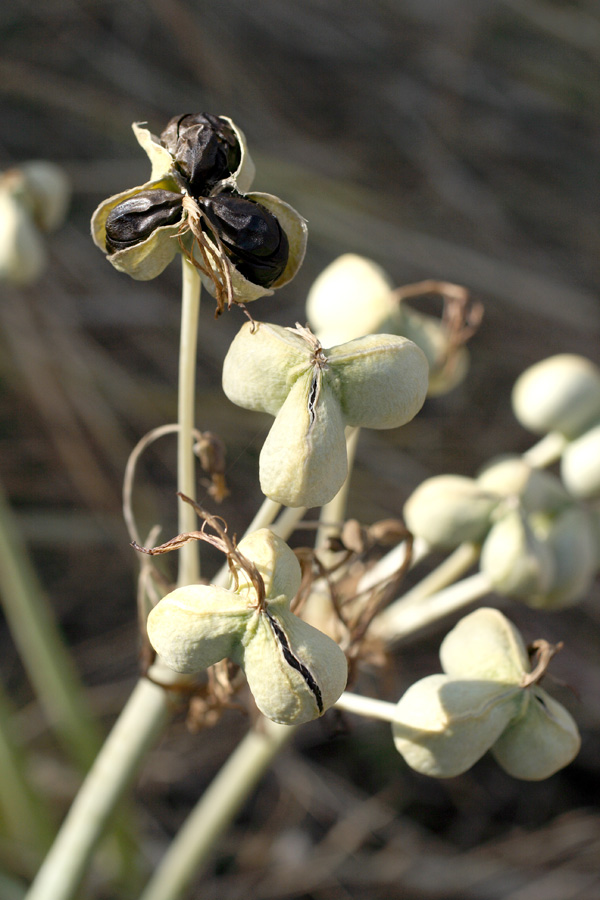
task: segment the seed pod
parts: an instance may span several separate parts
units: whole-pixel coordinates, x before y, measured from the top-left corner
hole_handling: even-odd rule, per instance
[[[411,308],[405,303],[400,303],[396,324],[391,330],[395,333],[400,334],[411,340],[423,350],[429,365],[429,381],[428,396],[437,396],[447,393],[463,381],[469,369],[469,354],[466,348],[453,346],[451,336],[446,325],[439,318],[421,313]]]
[[[561,476],[567,488],[574,496],[587,499],[600,496],[600,425],[597,425],[568,444],[563,453],[561,461]]]
[[[482,607],[462,618],[457,624],[445,637],[440,647],[440,658],[444,672],[452,678],[466,679],[470,678],[490,680],[509,685],[520,685],[524,672],[529,672],[530,665],[526,647],[518,630],[498,609]]]
[[[556,431],[572,438],[581,434],[600,418],[600,369],[588,360],[580,356],[569,354],[561,354],[544,360],[530,367],[517,380],[513,388],[512,399],[514,415],[524,427],[536,433]]]
[[[516,778],[535,781],[547,778],[570,763],[578,753],[581,741],[576,723],[566,709],[537,684],[526,691],[528,702],[523,708],[521,714],[511,722],[492,748],[492,754],[506,772]]]
[[[371,335],[325,351],[307,328],[290,329],[257,322],[243,326],[231,345],[223,366],[223,388],[230,400],[245,408],[269,412],[277,417],[260,456],[261,488],[266,495],[289,506],[313,506],[326,504],[336,494],[346,477],[347,467],[344,433],[345,426],[392,428],[406,423],[417,413],[425,398],[427,387],[427,365],[422,351],[406,339],[388,335]]]
[[[148,633],[151,643],[168,667],[182,673],[193,673],[228,657],[244,669],[250,689],[261,712],[274,721],[284,724],[300,724],[320,716],[336,701],[344,689],[347,677],[346,658],[339,646],[329,637],[295,616],[288,605],[300,586],[301,574],[297,558],[284,541],[267,529],[260,529],[240,542],[238,550],[254,564],[263,582],[265,595],[261,600],[249,572],[238,564],[234,566],[233,589],[227,590],[213,586],[193,585],[177,589],[164,597],[152,611],[148,619]]]
[[[555,564],[551,551],[546,542],[538,539],[526,518],[520,510],[508,510],[504,516],[491,528],[483,544],[480,560],[481,571],[485,573],[496,590],[503,595],[522,598],[545,593],[550,587],[555,576]]]
[[[480,488],[507,498],[511,497],[518,498],[519,503],[526,513],[544,512],[550,514],[555,514],[571,504],[571,499],[558,478],[550,473],[533,467],[520,456],[505,456],[491,461],[476,478]]]
[[[185,188],[195,197],[208,192],[216,184],[232,175],[238,169],[241,159],[241,150],[237,135],[225,119],[206,113],[193,114],[174,116],[160,135],[160,142],[172,155],[175,169],[183,179]]]
[[[287,265],[289,254],[289,246],[287,237],[276,217],[266,207],[233,193],[223,193],[212,197],[199,199],[198,204],[202,208],[223,245],[228,256],[236,268],[247,280],[268,288],[281,277]]]
[[[66,217],[71,191],[69,180],[66,174],[59,166],[44,160],[35,160],[22,164],[19,168],[24,180],[24,190],[36,224],[43,232],[50,232],[56,230],[63,222]]]
[[[520,709],[522,693],[518,686],[483,680],[456,680],[444,675],[432,675],[417,682],[408,689],[396,706],[396,718],[391,727],[396,748],[412,768],[423,774],[440,778],[454,777],[466,771],[491,748]]]
[[[500,499],[497,495],[483,489],[473,479],[455,475],[444,475],[430,478],[424,481],[407,500],[404,507],[404,518],[407,526],[414,535],[422,538],[433,547],[451,549],[464,542],[478,543],[482,541],[490,527],[490,518]]]
[[[19,195],[15,195],[7,184],[0,184],[0,281],[4,280],[20,287],[33,283],[41,276],[47,257],[43,239],[33,220],[29,210]]]
[[[106,249],[109,254],[126,249],[144,241],[158,228],[179,223],[182,217],[182,194],[160,189],[139,192],[113,207],[107,217],[105,225]]]
[[[331,346],[379,331],[394,333],[396,329],[388,324],[390,319],[397,315],[398,307],[394,299],[392,282],[382,268],[370,260],[354,254],[344,254],[327,266],[312,284],[307,299],[307,316],[311,327],[325,346]]]
[[[593,583],[598,563],[596,540],[593,522],[587,510],[577,507],[570,507],[554,518],[535,519],[532,524],[537,536],[543,538],[552,556],[554,565],[554,578],[545,592],[523,598],[529,605],[537,608],[552,609],[564,608],[582,599]]]

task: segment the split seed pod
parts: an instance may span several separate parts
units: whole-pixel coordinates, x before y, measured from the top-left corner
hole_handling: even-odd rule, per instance
[[[569,763],[578,751],[580,741],[576,725],[567,711],[534,682],[526,680],[531,670],[525,646],[517,629],[498,610],[482,608],[462,619],[441,643],[440,657],[445,674],[429,676],[410,687],[396,707],[396,719],[392,726],[395,746],[410,766],[419,772],[436,777],[453,777],[467,770],[490,749],[500,765],[514,777],[530,780],[544,779]]]
[[[282,724],[295,725],[315,719],[333,705],[345,688],[347,676],[347,663],[343,652],[333,640],[290,612],[290,602],[300,587],[301,575],[299,563],[290,548],[269,529],[260,529],[240,542],[238,549],[256,568],[264,585],[264,597],[259,596],[255,581],[239,566],[234,566],[234,586],[228,590],[209,585],[192,585],[174,590],[160,601],[148,617],[148,635],[153,646],[167,666],[181,673],[194,673],[227,657],[242,667],[259,710],[267,717]]]
[[[411,420],[422,406],[427,392],[427,364],[422,351],[407,339],[389,335],[371,335],[324,351],[310,330],[298,326],[294,329],[262,323],[246,323],[232,342],[223,366],[223,389],[230,400],[243,408],[270,413],[276,417],[260,455],[260,488],[266,496],[288,506],[321,506],[333,498],[348,475],[344,428],[358,426],[382,429],[397,427]]]

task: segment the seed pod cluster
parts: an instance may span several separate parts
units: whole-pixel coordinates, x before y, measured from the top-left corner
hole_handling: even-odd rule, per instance
[[[258,596],[256,583],[241,566],[234,566],[232,588],[228,590],[211,585],[191,585],[175,590],[163,598],[151,612],[147,624],[149,639],[165,665],[180,673],[195,673],[227,657],[243,669],[258,709],[267,717],[282,724],[298,725],[318,717],[336,702],[346,685],[347,665],[344,653],[331,638],[290,612],[290,603],[300,587],[301,577],[300,567],[295,555],[285,542],[268,529],[260,529],[240,542],[238,549],[256,568],[262,580],[264,596]]]
[[[539,677],[532,675],[530,661],[521,636],[515,627],[498,610],[483,608],[463,618],[445,638],[439,651],[444,674],[428,676],[411,686],[398,703],[392,729],[396,747],[409,765],[420,773],[440,778],[453,777],[466,771],[489,750],[508,774],[523,780],[543,780],[570,763],[579,750],[580,740],[576,724],[566,709],[538,685]]]
[[[600,562],[592,516],[573,499],[554,475],[534,468],[520,457],[504,457],[489,464],[476,479],[450,475],[437,476],[426,480],[414,491],[405,504],[404,517],[409,530],[435,548],[449,550],[466,541],[481,545],[480,567],[498,593],[520,599],[535,607],[558,608],[578,602],[589,590]]]
[[[261,451],[259,464],[261,488],[266,496],[288,506],[321,506],[333,498],[345,481],[347,474],[345,427],[396,428],[411,420],[421,408],[427,392],[427,364],[423,353],[414,343],[394,335],[371,335],[325,350],[309,329],[301,327],[288,328],[257,322],[244,325],[230,346],[223,368],[223,389],[231,401],[245,408],[269,413],[276,418]]]

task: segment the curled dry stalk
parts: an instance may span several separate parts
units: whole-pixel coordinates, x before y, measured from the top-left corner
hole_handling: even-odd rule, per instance
[[[533,665],[532,671],[523,677],[519,685],[523,688],[529,687],[540,682],[547,672],[550,662],[555,655],[562,650],[564,645],[562,641],[555,644],[550,644],[546,639],[539,639],[532,642],[527,648]]]

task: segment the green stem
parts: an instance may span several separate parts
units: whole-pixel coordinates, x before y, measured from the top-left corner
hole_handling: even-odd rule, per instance
[[[100,732],[91,715],[72,662],[56,626],[52,611],[40,585],[5,498],[0,492],[0,589],[5,615],[29,678],[55,732],[68,753],[82,770],[87,770],[100,746]]]
[[[534,445],[522,454],[523,459],[527,461],[531,466],[538,468],[544,468],[551,465],[559,459],[569,442],[565,436],[557,432],[550,432]]]
[[[344,692],[335,704],[336,708],[361,716],[391,722],[395,720],[395,711],[396,705],[390,702],[355,694],[350,692]]]
[[[295,727],[279,725],[261,717],[240,743],[223,766],[177,835],[139,900],[174,900],[181,896],[209,855],[215,843],[227,828],[242,806],[251,791],[274,758],[295,732]]]
[[[348,464],[348,474],[342,487],[331,501],[321,508],[315,546],[320,552],[320,557],[324,565],[328,564],[330,555],[326,549],[328,541],[331,537],[339,536],[346,512],[347,499],[352,471],[360,432],[360,428],[348,428],[346,432],[346,445]]]
[[[414,633],[470,603],[491,592],[493,588],[488,578],[484,573],[479,572],[416,602],[403,605],[403,599],[384,610],[382,614],[375,619],[370,628],[369,634],[376,638],[382,639],[391,644]]]
[[[95,761],[71,808],[55,841],[27,896],[27,900],[72,900],[110,816],[144,758],[166,726],[169,719],[171,692],[158,685],[169,682],[174,686],[187,680],[162,667],[159,659],[152,673],[158,684],[143,678],[139,681]],[[178,489],[189,497],[195,498],[195,463],[193,452],[197,331],[200,299],[200,280],[195,268],[183,260],[179,385]],[[199,564],[196,542],[190,542],[181,549],[178,584],[183,585],[197,581],[199,577]],[[179,527],[182,532],[194,530],[197,524],[192,506],[180,500],[179,513]]]
[[[198,323],[200,305],[201,283],[197,269],[182,255],[182,303],[179,366],[178,418],[179,427],[177,463],[178,473],[178,490],[192,499],[196,499],[195,457],[193,452],[195,416],[195,389]],[[200,577],[199,542],[190,541],[179,550],[179,570],[177,583],[179,587],[198,582]],[[197,526],[196,513],[191,505],[179,498],[179,533],[194,531]]]
[[[451,584],[460,577],[478,561],[480,553],[480,546],[472,543],[463,543],[438,566],[384,611],[383,615],[389,614],[393,617],[393,610],[397,608],[404,608],[409,605],[418,603]]]
[[[114,727],[97,757],[62,826],[60,832],[27,895],[27,900],[71,900],[77,890],[84,875],[94,849],[117,803],[132,779],[139,765],[166,725],[169,717],[169,698],[166,690],[143,678],[138,683]]]

